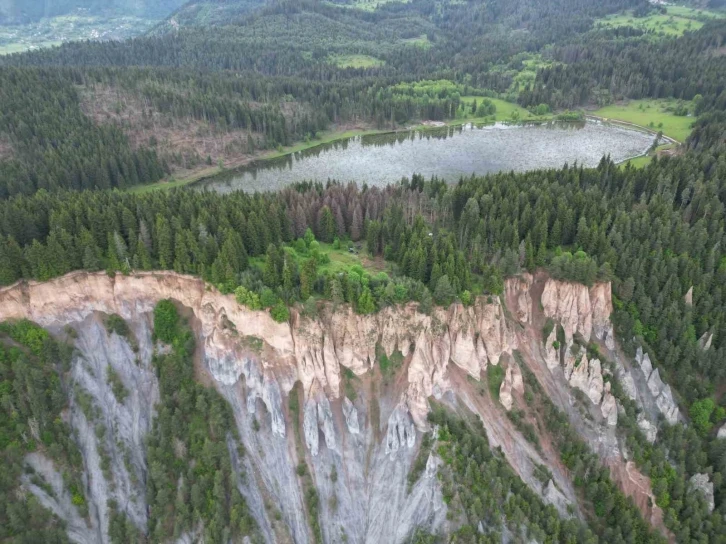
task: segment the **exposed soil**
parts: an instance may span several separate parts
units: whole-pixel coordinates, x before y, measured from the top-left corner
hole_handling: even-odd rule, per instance
[[[13,153],[13,148],[11,144],[4,136],[0,135],[0,160],[4,160],[10,158]]]
[[[655,504],[655,498],[652,492],[649,478],[641,473],[632,461],[626,462],[613,462],[608,464],[611,476],[619,485],[622,490],[627,496],[631,497],[645,519],[650,522],[652,526],[660,531],[671,542],[675,542],[675,537],[667,529],[664,524],[662,509]]]
[[[142,147],[155,147],[160,156],[167,160],[173,170],[194,170],[200,168],[209,167],[208,157],[215,166],[221,160],[225,167],[234,167],[245,163],[260,154],[250,150],[248,143],[249,136],[257,143],[258,137],[255,133],[243,130],[221,130],[213,124],[188,117],[180,118],[154,110],[150,102],[127,91],[107,86],[97,86],[93,88],[83,87],[79,88],[82,111],[99,124],[113,123],[120,126],[129,139],[130,145],[135,149]]]
[[[546,319],[539,304],[547,278],[546,274],[540,272],[535,275],[530,294],[533,302],[532,307],[531,325],[518,330],[519,348],[529,368],[535,375],[548,397],[561,409],[567,413],[571,422],[586,441],[593,430],[592,426],[586,423],[572,404],[571,396],[564,383],[564,376],[559,381],[544,363],[542,332]],[[673,541],[673,535],[665,528],[662,511],[655,503],[649,478],[640,473],[633,462],[625,460],[620,452],[608,451],[598,451],[594,448],[611,471],[611,478],[625,494],[631,497],[645,519],[670,540]],[[544,429],[540,429],[540,438],[543,449],[550,445],[548,434]],[[554,456],[547,456],[548,463],[554,462],[559,456],[553,446]],[[602,353],[608,352],[605,346],[598,342]],[[616,343],[616,352],[623,358],[623,354]],[[563,372],[560,368],[555,372]]]
[[[552,473],[555,478],[555,483],[571,501],[575,501],[576,495],[563,465],[549,440],[541,441],[542,454],[530,443],[521,434],[507,416],[503,407],[487,392],[481,395],[467,378],[467,374],[462,370],[452,365],[449,370],[452,387],[462,399],[466,399],[475,412],[479,414],[486,429],[492,447],[500,446],[510,464],[523,480],[527,481],[531,480],[530,467],[531,463],[539,459]],[[517,401],[520,407],[527,406],[520,397]],[[546,433],[542,433],[539,438],[543,438]]]

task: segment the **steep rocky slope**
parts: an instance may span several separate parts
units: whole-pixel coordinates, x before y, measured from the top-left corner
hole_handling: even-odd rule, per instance
[[[617,434],[618,404],[609,387],[616,376],[629,396],[642,407],[641,428],[654,435],[659,412],[672,421],[680,416],[671,394],[646,354],[638,353],[637,363],[627,360],[617,348],[610,319],[612,308],[609,284],[586,286],[527,275],[507,280],[505,297],[479,298],[472,307],[436,308],[431,316],[417,313],[414,306],[387,308],[372,316],[357,315],[347,308],[327,309],[314,319],[294,314],[289,324],[276,324],[267,313],[250,311],[196,278],[170,273],[150,273],[110,277],[104,274],[75,273],[46,283],[18,284],[0,291],[0,321],[27,318],[58,334],[74,333],[77,352],[71,368],[77,396],[92,397],[96,411],[91,422],[76,397],[68,416],[83,455],[90,509],[88,519],[81,518],[70,503],[62,479],[49,460],[33,454],[26,460],[52,485],[52,494],[26,480],[24,485],[68,524],[70,539],[79,542],[108,542],[108,502],[111,498],[138,528],[146,527],[144,435],[149,432],[159,391],[151,360],[154,349],[151,314],[158,300],[172,299],[188,312],[198,338],[197,379],[214,387],[230,402],[246,456],[232,455],[239,486],[266,542],[310,542],[316,540],[305,505],[305,491],[298,468],[304,462],[320,498],[319,522],[324,542],[403,542],[419,527],[434,532],[449,532],[457,522],[449,518],[437,472],[442,461],[431,452],[422,475],[408,490],[408,475],[416,459],[423,434],[431,430],[427,420],[430,399],[480,416],[492,447],[499,447],[520,478],[563,516],[584,517],[583,506],[554,447],[543,432],[538,447],[528,440],[506,412],[525,408],[523,370],[534,374],[553,403],[560,408],[654,525],[662,527],[662,513],[655,507],[649,483],[628,460]],[[137,345],[106,331],[100,320],[103,314],[120,314],[131,326]],[[491,365],[505,367],[498,397],[482,393]],[[107,379],[107,366],[113,368],[130,394],[120,403]],[[382,354],[401,363],[385,376],[377,361]],[[545,484],[535,473],[544,466],[552,476]],[[607,365],[583,345],[598,346]],[[101,422],[106,432],[95,432]]]

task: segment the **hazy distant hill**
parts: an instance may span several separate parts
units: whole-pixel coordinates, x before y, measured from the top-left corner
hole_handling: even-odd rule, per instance
[[[239,17],[265,4],[266,0],[189,0],[168,18],[169,26],[160,25],[158,30],[162,32],[171,28],[176,29],[189,26],[203,26],[234,23],[238,21]]]
[[[131,15],[139,17],[156,18],[162,18],[183,4],[185,0],[0,0],[0,24],[33,22],[42,18],[68,14],[79,9],[85,9],[94,14]]]

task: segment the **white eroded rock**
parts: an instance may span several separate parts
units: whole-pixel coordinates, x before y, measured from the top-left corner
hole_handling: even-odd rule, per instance
[[[656,400],[656,404],[659,410],[663,415],[668,423],[672,425],[678,422],[680,415],[678,407],[672,395],[671,389],[669,385],[665,385]]]
[[[550,479],[544,489],[543,496],[544,501],[555,507],[561,515],[567,515],[568,507],[571,503],[557,487],[554,483],[552,479]]]
[[[649,379],[653,371],[652,364],[648,353],[644,353],[639,361],[638,361],[647,381]],[[637,348],[642,351],[641,348]]]
[[[523,324],[527,324],[531,322],[532,303],[530,292],[533,279],[530,273],[525,273],[519,276],[505,279],[505,290],[509,307],[516,320]]]
[[[326,447],[332,451],[337,451],[334,420],[329,400],[325,395],[321,395],[317,404],[318,424],[324,435]]]
[[[647,383],[649,389],[651,393],[654,397],[658,397],[663,389],[665,385],[661,379],[659,373],[659,369],[655,369],[651,373]]]
[[[524,392],[524,388],[521,371],[518,365],[514,362],[510,362],[505,373],[505,377],[500,386],[499,398],[501,403],[507,411],[511,410],[513,403],[513,391]]]
[[[638,414],[637,421],[638,426],[645,436],[647,441],[652,444],[654,443],[657,437],[657,427],[658,426],[654,425],[642,412]]]
[[[694,474],[689,481],[691,488],[701,492],[706,500],[710,513],[714,510],[715,505],[714,498],[714,491],[713,484],[710,480],[708,474]]]
[[[315,400],[311,398],[306,400],[304,412],[303,424],[303,428],[305,440],[307,446],[313,456],[317,456],[319,449],[319,432],[318,427],[317,404]]]
[[[545,357],[545,363],[550,370],[553,370],[560,365],[559,349],[555,348],[556,336],[556,328],[555,326],[545,341],[544,349]]]
[[[636,400],[637,396],[637,392],[635,383],[633,377],[629,371],[625,370],[620,374],[619,378],[623,391],[630,400]]]
[[[602,400],[604,388],[604,381],[600,362],[597,358],[588,361],[587,357],[583,354],[578,366],[573,365],[569,379],[570,385],[584,392],[594,404],[599,405]]]
[[[393,411],[390,416],[388,422],[385,451],[387,455],[394,454],[400,449],[406,447],[411,448],[415,445],[416,435],[416,428],[406,407],[399,404]]]
[[[351,434],[359,434],[360,430],[357,410],[352,402],[347,398],[349,397],[344,397],[343,404],[343,412],[345,419],[347,428]]]
[[[708,351],[712,344],[713,337],[713,333],[709,331],[705,331],[698,341],[699,347],[704,351]]]
[[[606,421],[609,426],[617,426],[618,409],[617,404],[615,397],[609,392],[604,395],[601,406],[601,412]]]

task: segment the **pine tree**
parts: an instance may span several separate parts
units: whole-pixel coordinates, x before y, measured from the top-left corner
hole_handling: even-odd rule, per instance
[[[331,243],[336,233],[336,227],[334,218],[329,206],[323,206],[319,213],[318,227],[319,237],[322,242]]]
[[[160,268],[166,270],[171,268],[174,260],[172,232],[169,223],[163,215],[159,214],[156,217],[155,229],[156,231],[156,251]]]
[[[364,286],[361,293],[360,297],[358,299],[357,307],[357,311],[362,314],[369,314],[374,312],[376,308],[370,288],[368,286]]]

